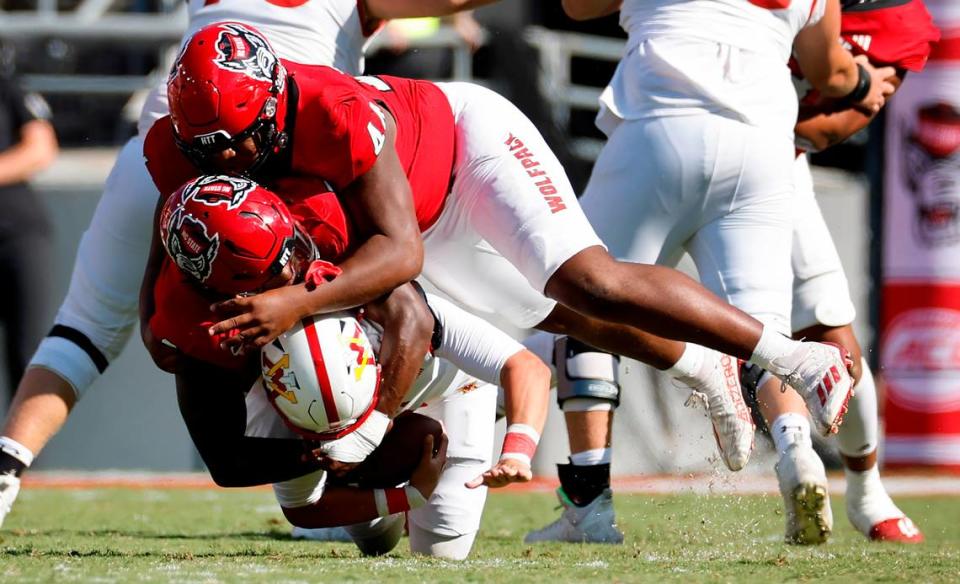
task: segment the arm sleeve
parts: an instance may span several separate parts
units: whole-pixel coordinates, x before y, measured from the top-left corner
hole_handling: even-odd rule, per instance
[[[197,364],[176,376],[178,404],[189,434],[215,482],[222,487],[243,487],[287,481],[319,470],[319,463],[312,459],[303,460],[307,443],[299,439],[245,437],[246,423],[245,391],[252,383],[253,376],[246,374],[232,374],[222,369]]]
[[[435,356],[448,360],[466,373],[483,381],[495,384],[500,384],[500,371],[509,358],[525,349],[522,345],[504,332],[485,321],[459,308],[450,302],[432,294],[427,294],[427,301],[437,320],[441,340],[434,352]]]

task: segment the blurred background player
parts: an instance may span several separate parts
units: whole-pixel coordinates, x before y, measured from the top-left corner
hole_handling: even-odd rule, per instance
[[[636,262],[676,266],[684,252],[690,253],[704,286],[782,335],[790,332],[790,270],[793,144],[792,132],[797,110],[787,62],[793,50],[812,83],[823,93],[875,111],[882,107],[884,94],[893,90],[882,81],[894,71],[855,64],[852,54],[834,41],[840,35],[838,2],[796,1],[771,9],[766,3],[743,0],[648,1],[568,0],[562,3],[568,15],[578,19],[596,18],[620,10],[620,24],[629,35],[625,54],[602,97],[597,125],[608,137],[581,201],[586,215],[615,257]],[[593,441],[582,445],[594,464],[609,464],[611,415],[610,401],[594,400],[594,411],[567,411],[568,428]],[[696,388],[720,369],[730,385],[739,386],[736,362],[689,343],[679,361],[665,364],[673,376]],[[582,529],[591,501],[572,501],[560,494],[563,516],[551,525],[527,535],[526,541],[580,541],[592,538]],[[596,466],[578,473],[601,475],[606,469]],[[828,394],[833,380],[824,379]]]
[[[0,279],[3,283],[1,299],[0,318],[4,328],[7,378],[12,388],[22,376],[30,354],[43,336],[44,319],[49,309],[50,270],[46,269],[52,259],[52,227],[44,204],[27,183],[38,173],[52,164],[58,153],[58,141],[51,122],[51,111],[40,94],[23,92],[12,70],[12,52],[0,42],[0,198],[5,206],[0,221]],[[0,474],[10,470],[0,463]]]
[[[876,384],[853,329],[855,314],[847,280],[837,251],[814,195],[813,180],[805,152],[800,152],[795,163],[795,206],[793,214],[794,233],[791,260],[794,278],[791,325],[794,337],[838,343],[851,351],[855,364],[853,372],[857,382],[845,421],[837,435],[846,481],[847,517],[858,531],[872,540],[922,542],[922,534],[888,496],[880,480],[877,459],[879,437]],[[769,431],[780,459],[776,466],[786,510],[786,541],[801,544],[823,543],[831,533],[833,524],[824,466],[812,446],[808,417],[796,393],[780,391],[779,382],[762,382],[752,401]],[[887,81],[898,89],[908,71],[921,71],[939,34],[921,0],[843,0],[841,28],[842,41],[855,55],[867,57],[876,67],[894,67],[897,73]],[[840,142],[867,126],[876,113],[822,99],[795,67],[794,80],[800,102],[800,115],[796,130],[798,150],[820,151]],[[806,491],[815,491],[814,505],[797,507],[787,501],[802,483]]]
[[[42,341],[18,387],[0,438],[0,513],[0,526],[19,493],[20,476],[36,455],[63,426],[71,410],[86,389],[95,382],[125,345],[136,322],[140,283],[150,244],[148,235],[159,195],[145,170],[142,159],[142,138],[139,134],[124,144],[105,184],[103,196],[77,250],[70,288],[47,337]],[[363,48],[385,19],[437,15],[485,4],[491,0],[434,0],[413,2],[385,0],[335,0],[327,3],[313,0],[293,5],[250,0],[214,2],[188,1],[189,24],[184,38],[213,21],[228,20],[256,23],[276,38],[276,48],[283,57],[306,63],[331,65],[354,75],[363,72]],[[137,128],[143,134],[156,119],[167,113],[165,84],[160,84],[148,97]]]

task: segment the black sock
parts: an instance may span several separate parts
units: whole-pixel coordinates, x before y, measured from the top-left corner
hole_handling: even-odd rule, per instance
[[[20,477],[26,466],[21,460],[2,450],[0,450],[0,475],[14,475],[12,476]]]
[[[576,466],[572,464],[557,464],[558,474],[563,491],[574,504],[581,507],[589,504],[599,496],[606,489],[610,487],[610,463],[585,466]]]

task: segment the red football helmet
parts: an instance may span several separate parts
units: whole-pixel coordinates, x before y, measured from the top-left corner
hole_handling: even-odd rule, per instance
[[[210,157],[251,137],[256,140],[257,157],[247,172],[252,172],[262,165],[270,154],[279,150],[285,145],[284,120],[286,113],[286,70],[264,36],[251,26],[233,22],[221,22],[201,28],[185,43],[168,79],[167,88],[170,114],[177,142],[182,151],[201,169],[211,170]]]
[[[226,295],[258,291],[279,274],[294,256],[294,248],[300,236],[293,217],[284,203],[272,192],[247,179],[230,176],[202,176],[188,182],[165,202],[160,215],[161,238],[168,254],[181,271],[212,291]]]

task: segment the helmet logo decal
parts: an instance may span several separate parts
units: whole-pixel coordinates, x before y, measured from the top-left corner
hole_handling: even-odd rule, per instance
[[[200,221],[178,209],[170,220],[171,227],[166,245],[168,251],[179,269],[201,282],[205,282],[211,275],[214,261],[220,248],[219,234],[209,236],[205,225]]]
[[[275,70],[278,64],[277,59],[275,55],[264,38],[255,32],[239,24],[233,23],[220,24],[221,31],[216,43],[217,56],[213,61],[221,68],[241,73],[257,80],[273,82]]]
[[[198,179],[186,188],[183,194],[182,201],[192,199],[209,206],[225,205],[229,211],[240,206],[247,197],[256,187],[256,183],[243,178],[219,175],[221,176],[204,176]]]

